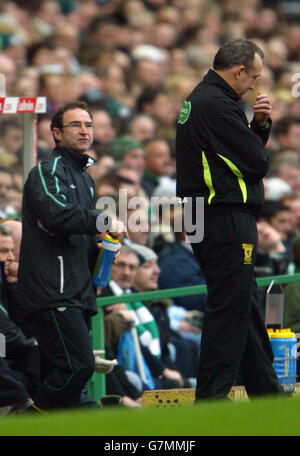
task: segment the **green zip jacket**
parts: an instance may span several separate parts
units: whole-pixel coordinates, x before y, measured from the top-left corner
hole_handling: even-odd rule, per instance
[[[109,217],[95,209],[94,185],[92,180],[85,170],[89,157],[62,147],[56,147],[50,159],[41,162],[32,169],[24,186],[22,216],[23,229],[20,253],[19,274],[18,284],[22,298],[22,312],[24,316],[44,308],[75,306],[84,308],[92,314],[96,312],[95,291],[92,284],[92,273],[98,252],[96,247],[97,221],[101,217],[109,223]]]
[[[215,71],[210,70],[183,103],[178,120],[176,137],[177,195],[182,198],[190,196],[205,197],[205,205],[213,210],[225,206],[255,210],[263,204],[264,198],[262,179],[267,172],[269,164],[269,155],[264,146],[268,139],[272,120],[268,120],[265,127],[261,128],[254,119],[249,123],[237,94]]]

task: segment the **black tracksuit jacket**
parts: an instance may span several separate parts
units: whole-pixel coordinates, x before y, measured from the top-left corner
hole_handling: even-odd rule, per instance
[[[264,146],[268,139],[271,125],[270,118],[264,128],[259,127],[254,119],[249,123],[245,114],[240,105],[239,98],[233,89],[213,70],[209,71],[184,102],[178,121],[176,137],[177,185],[177,195],[182,198],[190,196],[200,196],[205,198],[205,209],[215,212],[224,207],[255,210],[263,204],[264,196],[263,186],[261,180],[267,172],[269,163],[269,155]]]
[[[31,313],[44,308],[75,306],[82,307],[92,314],[96,312],[95,290],[92,284],[92,273],[97,256],[96,241],[95,235],[98,231],[96,227],[97,217],[102,217],[105,223],[109,223],[109,218],[103,213],[95,209],[94,188],[93,181],[85,170],[89,157],[72,150],[58,147],[53,151],[51,158],[40,163],[32,169],[25,184],[23,196],[22,219],[23,230],[20,254],[19,277],[20,303],[22,307],[22,312],[25,317]]]

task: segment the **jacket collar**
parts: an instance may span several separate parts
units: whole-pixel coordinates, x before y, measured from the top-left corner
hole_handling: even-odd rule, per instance
[[[228,96],[236,101],[240,99],[240,98],[230,85],[217,73],[213,70],[210,69],[203,79],[203,82],[208,84],[211,85],[219,86]]]
[[[68,149],[64,147],[58,146],[57,145],[53,152],[57,155],[59,154],[59,155],[63,156],[66,161],[72,166],[77,169],[83,171],[95,162],[93,158],[86,154],[81,154],[77,151],[72,149]]]

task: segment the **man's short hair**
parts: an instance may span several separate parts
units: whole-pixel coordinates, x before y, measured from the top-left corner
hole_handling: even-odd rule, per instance
[[[256,53],[260,56],[263,61],[264,57],[264,53],[256,44],[251,41],[243,39],[238,39],[226,43],[222,46],[220,48],[215,56],[213,64],[213,68],[220,71],[225,70],[232,68],[237,65],[244,65],[246,69],[250,69],[252,67]]]
[[[270,222],[272,218],[278,214],[279,212],[286,211],[290,211],[289,207],[284,205],[281,201],[265,200],[264,206],[260,209],[257,215],[257,218],[263,218]]]
[[[61,129],[63,125],[63,117],[64,113],[70,110],[76,109],[78,108],[84,110],[90,115],[91,119],[93,118],[88,106],[85,102],[81,101],[75,101],[65,104],[66,105],[60,107],[53,116],[52,119],[50,127],[52,131],[54,129],[52,128],[57,128]]]
[[[277,121],[273,129],[273,133],[275,137],[288,134],[290,127],[295,124],[300,124],[300,118],[298,117],[292,116],[288,116],[282,118]]]

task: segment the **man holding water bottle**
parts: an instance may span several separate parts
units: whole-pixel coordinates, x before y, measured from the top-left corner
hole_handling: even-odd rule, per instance
[[[42,162],[32,169],[24,186],[23,207],[22,213],[23,231],[20,256],[19,279],[20,292],[22,296],[22,312],[33,324],[33,335],[37,339],[41,356],[42,382],[34,401],[42,409],[52,409],[64,407],[75,407],[79,402],[82,389],[94,371],[94,357],[88,334],[91,316],[97,312],[95,289],[92,283],[92,274],[98,253],[96,239],[109,233],[113,238],[120,240],[126,233],[126,229],[122,222],[113,219],[95,208],[94,184],[85,169],[94,161],[86,154],[93,141],[93,120],[86,104],[82,102],[74,102],[59,108],[52,118],[51,129],[56,145],[50,159]]]

